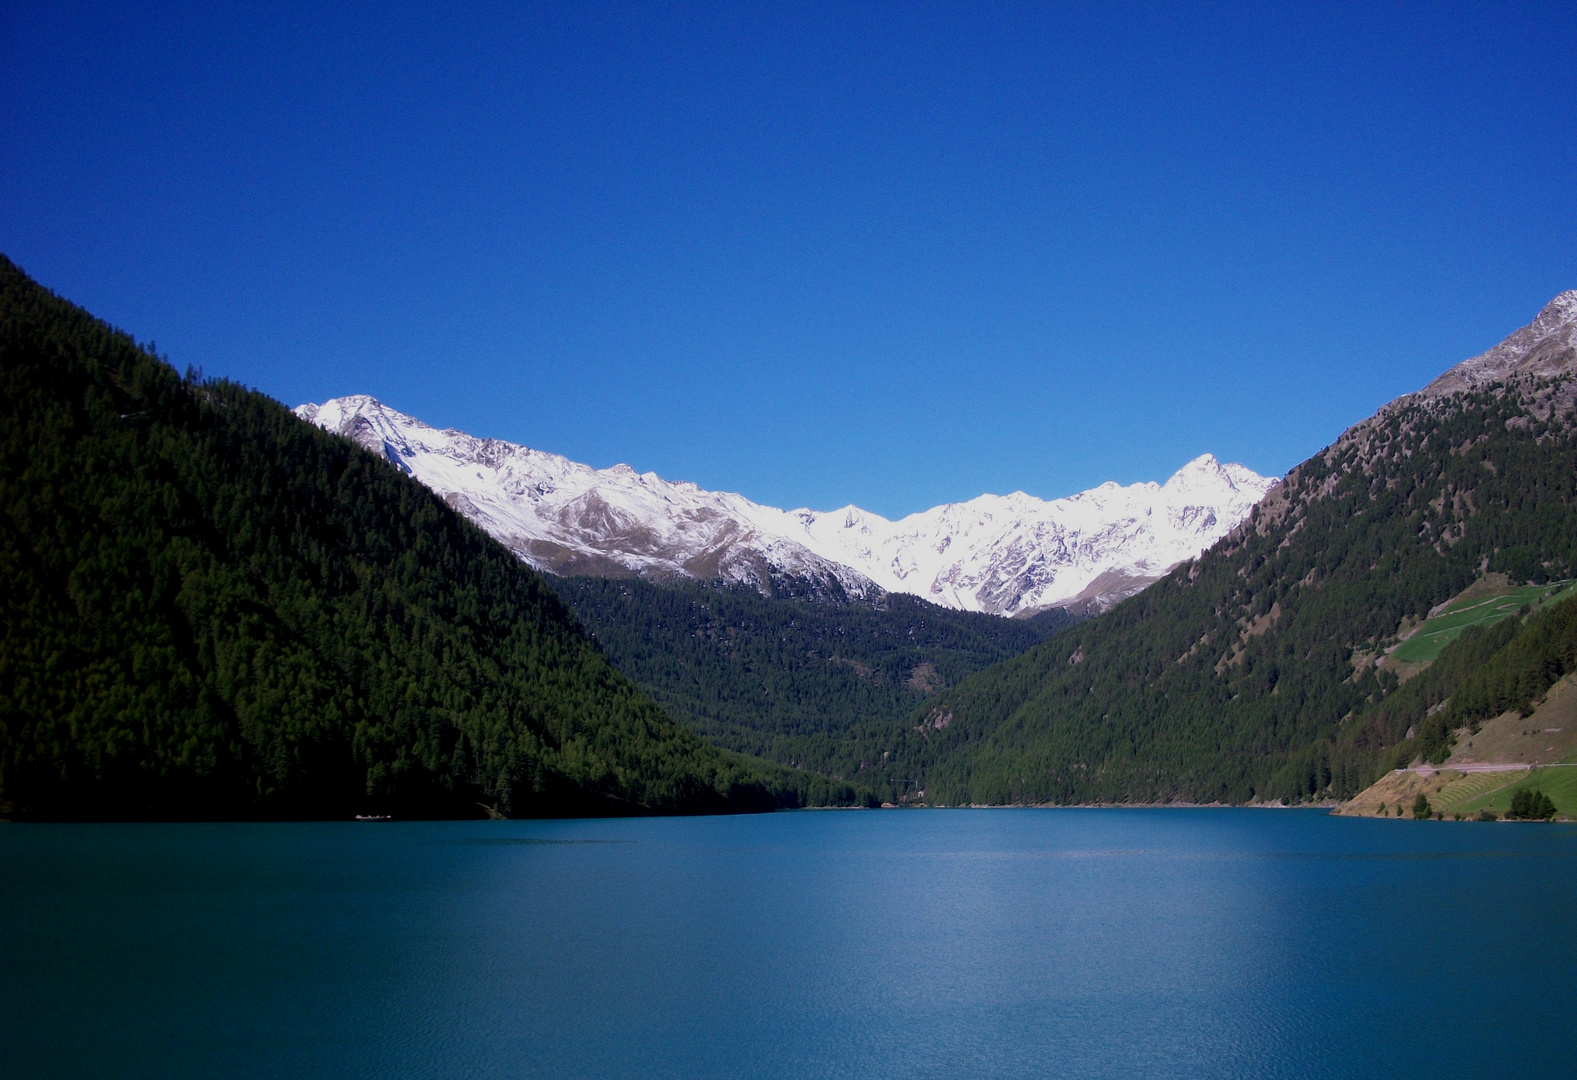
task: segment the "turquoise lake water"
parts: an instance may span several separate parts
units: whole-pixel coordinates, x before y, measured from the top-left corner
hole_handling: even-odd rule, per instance
[[[996,810],[785,813],[758,817],[550,822],[0,826],[0,1071],[7,1077],[1267,1077],[1407,1077],[1572,1076],[1577,1063],[1577,827],[1336,819],[1319,812],[1232,810]]]

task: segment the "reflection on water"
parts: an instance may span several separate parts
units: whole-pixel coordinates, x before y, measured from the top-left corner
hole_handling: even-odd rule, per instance
[[[758,817],[534,822],[0,827],[0,1056],[8,1076],[1077,1077],[1469,1077],[1528,1071],[1565,1075],[1572,1055],[1577,937],[1569,912],[1577,887],[1577,828],[1379,821],[1251,810],[802,812]]]
[[[446,840],[445,842],[464,845],[504,846],[531,845],[622,844],[636,842],[632,840],[618,840],[581,838],[577,839],[565,838],[519,837],[508,836],[490,837],[477,837],[465,836]]]

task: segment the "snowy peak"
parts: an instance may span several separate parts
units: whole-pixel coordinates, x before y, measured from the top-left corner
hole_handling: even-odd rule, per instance
[[[1239,464],[1223,465],[1211,454],[1207,453],[1192,460],[1176,471],[1163,485],[1164,489],[1182,492],[1204,492],[1219,494],[1233,491],[1260,478]]]
[[[758,507],[736,494],[705,492],[692,483],[671,483],[622,463],[601,471],[561,456],[453,430],[438,430],[362,394],[295,409],[297,415],[376,452],[424,483],[530,565],[559,574],[643,575],[658,578],[695,578],[751,586],[769,593],[783,591],[833,597],[874,595],[877,590],[859,574],[755,527],[755,521],[782,512]]]
[[[608,574],[708,580],[752,586],[764,592],[829,597],[871,597],[885,591],[911,593],[952,608],[1015,615],[1067,603],[1097,611],[1138,590],[1227,534],[1275,482],[1236,464],[1223,465],[1207,453],[1187,463],[1163,484],[1106,485],[1050,502],[1019,492],[935,507],[894,522],[851,505],[833,511],[781,510],[619,465],[602,470],[519,445],[433,428],[363,394],[297,408],[296,415],[354,441],[405,469],[534,567],[562,574]]]
[[[798,539],[813,550],[857,569],[886,590],[917,594],[945,606],[1014,615],[1072,602],[1102,608],[1158,578],[1178,563],[1195,556],[1238,523],[1274,482],[1239,466],[1223,466],[1207,454],[1184,466],[1164,485],[1149,482],[1124,487],[1111,482],[1064,499],[1045,501],[1019,491],[1007,496],[986,495],[961,503],[942,505],[895,522],[851,508],[827,514],[799,510],[792,516],[804,531]]]

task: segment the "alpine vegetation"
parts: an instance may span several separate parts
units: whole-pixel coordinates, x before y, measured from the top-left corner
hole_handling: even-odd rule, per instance
[[[40,287],[0,257],[0,612],[0,815],[43,818],[335,817],[366,811],[429,816],[607,814],[749,810],[856,798],[853,788],[727,754],[665,715],[650,698],[610,666],[541,576],[381,457],[301,421],[272,399],[231,383],[181,375],[150,351]]]

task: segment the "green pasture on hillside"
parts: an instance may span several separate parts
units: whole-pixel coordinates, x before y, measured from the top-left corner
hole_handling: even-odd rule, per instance
[[[1504,815],[1510,807],[1512,795],[1521,789],[1536,788],[1551,798],[1562,817],[1577,817],[1577,766],[1557,767],[1536,767],[1519,779],[1465,802],[1441,809],[1468,817],[1486,809]]]
[[[1470,803],[1474,805],[1474,813],[1485,797],[1498,794],[1502,788],[1509,790],[1527,776],[1519,771],[1469,774],[1430,798],[1431,804],[1437,809],[1449,814],[1463,811],[1463,807]],[[1509,807],[1509,793],[1506,800]]]
[[[1481,596],[1455,604],[1428,620],[1406,641],[1396,648],[1391,655],[1400,662],[1422,663],[1434,660],[1444,646],[1454,640],[1469,626],[1490,625],[1516,614],[1524,605],[1545,603],[1577,592],[1577,582],[1559,582],[1542,585],[1514,587],[1489,596]]]

